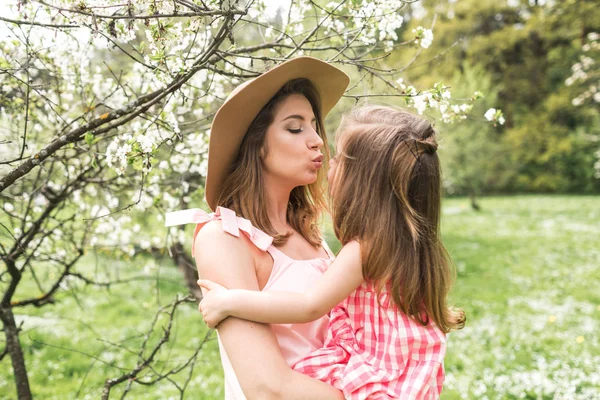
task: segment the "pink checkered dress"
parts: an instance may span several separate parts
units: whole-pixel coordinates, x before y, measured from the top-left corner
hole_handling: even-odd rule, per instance
[[[369,283],[363,283],[357,290],[331,311],[328,331],[323,348],[316,351],[293,366],[295,370],[325,382],[341,390],[347,399],[439,399],[444,378],[443,360],[446,349],[446,336],[433,322],[424,327],[397,310],[390,293],[384,290],[380,296],[379,302],[374,286]]]

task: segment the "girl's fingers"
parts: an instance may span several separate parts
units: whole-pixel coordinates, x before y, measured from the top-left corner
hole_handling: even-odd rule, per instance
[[[209,329],[210,327],[212,330],[215,326],[210,319],[206,320],[205,318],[205,323]]]
[[[208,290],[211,290],[213,287],[214,285],[212,281],[200,279],[196,282],[199,286]]]
[[[203,288],[210,291],[210,290],[221,289],[226,289],[226,288],[219,284],[209,280],[203,279],[199,279],[197,282],[198,285]]]

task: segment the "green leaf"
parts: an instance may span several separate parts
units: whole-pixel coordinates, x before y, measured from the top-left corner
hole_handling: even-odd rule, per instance
[[[92,146],[94,142],[94,136],[91,132],[87,132],[84,137],[85,141],[88,145],[88,146]]]
[[[132,145],[132,152],[137,153],[141,153],[142,151],[141,144],[140,146],[139,142],[136,141],[130,145]]]

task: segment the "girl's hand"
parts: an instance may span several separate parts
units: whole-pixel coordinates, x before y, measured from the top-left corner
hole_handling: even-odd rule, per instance
[[[228,294],[229,290],[222,286],[210,280],[198,280],[197,282],[200,287],[204,289],[203,297],[199,304],[199,311],[203,314],[204,321],[209,328],[216,328],[221,321],[229,316],[226,307],[228,303]]]

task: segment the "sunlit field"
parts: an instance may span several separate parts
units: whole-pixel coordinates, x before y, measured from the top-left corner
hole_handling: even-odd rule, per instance
[[[442,399],[600,399],[600,197],[567,197],[519,196],[481,199],[482,211],[472,211],[467,199],[449,199],[444,201],[443,238],[457,268],[458,275],[451,302],[466,311],[468,319],[464,330],[450,334],[446,367],[447,376]],[[113,277],[146,276],[147,280],[121,284],[106,288],[96,288],[72,281],[77,290],[57,296],[56,303],[40,308],[15,309],[23,330],[22,339],[34,397],[42,399],[99,399],[105,379],[117,377],[134,367],[138,360],[138,353],[158,307],[187,294],[179,272],[167,259],[138,258],[117,261],[89,254],[80,268],[100,280],[109,274]],[[185,303],[176,311],[169,343],[160,351],[160,368],[171,369],[183,364],[200,348],[194,361],[169,380],[149,386],[127,381],[114,388],[111,398],[121,398],[124,390],[128,391],[126,398],[147,399],[179,399],[182,388],[189,399],[219,399],[223,397],[222,377],[214,334],[200,347],[207,333],[194,303]],[[0,398],[16,398],[9,357],[5,357],[0,364]],[[155,332],[149,338],[147,348],[156,344],[168,317],[161,313]],[[327,237],[333,249],[340,248],[328,230]],[[35,288],[22,286],[16,298]]]

